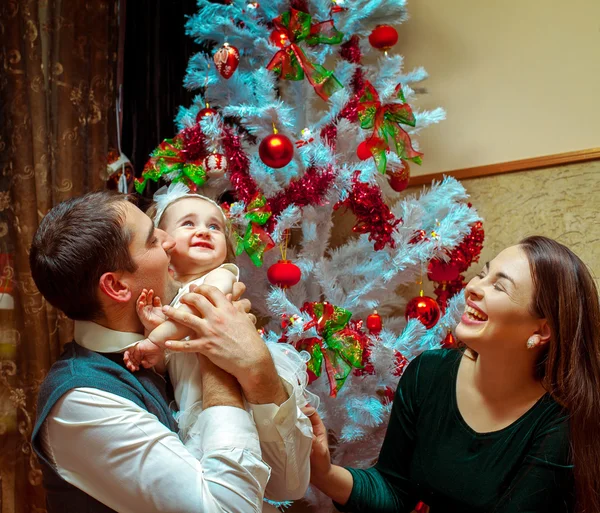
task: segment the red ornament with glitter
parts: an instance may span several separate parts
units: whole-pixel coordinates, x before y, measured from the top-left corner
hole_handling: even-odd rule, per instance
[[[284,167],[291,162],[294,154],[294,147],[289,138],[281,134],[276,133],[270,135],[263,139],[259,146],[259,155],[264,164],[270,167],[277,169]]]
[[[381,332],[382,328],[382,319],[375,309],[375,311],[367,317],[366,324],[367,328],[372,335],[377,335]]]
[[[398,34],[396,30],[389,25],[378,25],[369,36],[369,43],[375,48],[382,51],[387,51],[397,43],[398,39]]]
[[[206,157],[203,161],[203,166],[205,170],[209,176],[215,178],[223,176],[227,170],[228,166],[226,157],[222,154],[218,153],[212,153]]]
[[[289,41],[286,30],[282,30],[275,28],[268,39],[271,43],[279,48],[283,48]]]
[[[274,264],[268,269],[267,274],[268,279],[271,284],[284,288],[288,288],[297,284],[301,279],[301,269],[289,260],[280,260],[275,264]]]
[[[441,344],[443,348],[454,348],[458,345],[456,339],[450,330],[447,335]]]
[[[203,118],[213,116],[217,114],[217,111],[207,106],[199,111],[196,117],[196,122],[199,123]]]
[[[225,42],[221,48],[214,54],[213,58],[217,71],[226,79],[230,78],[236,70],[239,64],[240,56],[238,49],[226,42]]]
[[[396,169],[392,168],[387,171],[388,178],[388,182],[391,188],[396,192],[400,192],[406,189],[409,183],[410,177],[410,169],[408,163],[403,162],[404,167],[400,167]]]
[[[432,259],[429,263],[427,272],[429,280],[436,282],[448,282],[456,280],[464,269],[464,258],[460,255],[456,255],[455,258],[447,262],[441,260],[436,258]]]
[[[441,313],[440,308],[435,299],[427,296],[418,296],[409,301],[406,307],[405,315],[406,319],[417,319],[428,329],[432,328],[439,320]]]

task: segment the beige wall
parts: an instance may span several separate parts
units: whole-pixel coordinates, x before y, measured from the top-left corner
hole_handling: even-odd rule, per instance
[[[430,92],[418,101],[417,107],[445,107],[448,120],[423,131],[418,140],[425,155],[423,166],[411,166],[412,175],[431,173],[591,148],[600,147],[600,0],[505,0],[501,1],[447,0],[408,0],[410,19],[399,27],[399,42],[394,49],[405,56],[406,70],[423,65],[431,77],[421,84]]]
[[[537,170],[497,175],[461,181],[470,195],[470,200],[483,218],[486,237],[479,264],[474,264],[466,274],[467,280],[477,274],[482,266],[503,249],[530,235],[544,235],[555,239],[571,248],[589,267],[600,289],[600,160],[588,163]],[[424,288],[427,294],[432,294],[432,284],[427,282]],[[414,295],[419,291],[416,284],[407,294]]]

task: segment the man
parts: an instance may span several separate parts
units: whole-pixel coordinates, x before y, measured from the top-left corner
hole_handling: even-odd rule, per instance
[[[282,385],[267,349],[248,317],[249,302],[237,302],[237,309],[215,288],[202,287],[199,294],[188,294],[187,303],[201,308],[204,325],[195,346],[205,342],[205,356],[198,355],[202,371],[203,409],[199,419],[202,458],[195,459],[176,435],[164,378],[148,369],[132,374],[123,366],[122,352],[143,338],[143,328],[136,314],[135,302],[143,288],[151,289],[167,303],[179,289],[168,268],[174,241],[124,197],[101,191],[70,200],[54,207],[42,221],[31,245],[30,264],[34,281],[46,299],[75,321],[75,339],[50,371],[40,389],[37,420],[32,443],[42,465],[50,512],[199,512],[246,512],[262,510],[262,497],[269,478],[269,467],[261,459],[257,429],[268,442],[266,451],[281,445],[307,454],[306,442],[293,434],[299,430],[307,434],[295,404],[293,384]],[[295,497],[272,497],[277,500],[302,496],[308,476],[293,475],[294,461],[286,462],[286,489],[295,491]],[[243,408],[242,390],[251,407],[254,420]]]

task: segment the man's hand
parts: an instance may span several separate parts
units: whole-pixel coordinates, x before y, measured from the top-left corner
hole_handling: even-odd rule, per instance
[[[232,294],[229,294],[226,296],[240,312],[246,313],[253,323],[255,325],[257,321],[256,316],[251,313],[251,302],[247,299],[241,299],[246,290],[245,284],[241,282],[235,282],[233,286]],[[190,292],[195,292],[196,286],[190,286]]]
[[[202,353],[216,365],[234,376],[241,385],[248,402],[255,404],[275,403],[281,405],[288,397],[277,373],[269,351],[246,312],[249,302],[241,301],[235,306],[215,287],[201,285],[182,297],[181,302],[198,312],[199,316],[165,306],[164,312],[170,319],[191,329],[197,334],[195,339],[180,341],[170,341],[165,344],[170,350]]]

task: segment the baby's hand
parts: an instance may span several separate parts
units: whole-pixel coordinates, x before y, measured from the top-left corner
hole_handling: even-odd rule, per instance
[[[165,321],[166,321],[166,317],[162,311],[162,304],[159,297],[154,295],[153,290],[144,289],[137,300],[136,309],[137,313],[146,331],[150,332]]]
[[[149,340],[145,339],[124,352],[124,361],[128,369],[133,372],[139,370],[140,365],[145,368],[151,368],[163,362],[164,358],[164,350]]]

